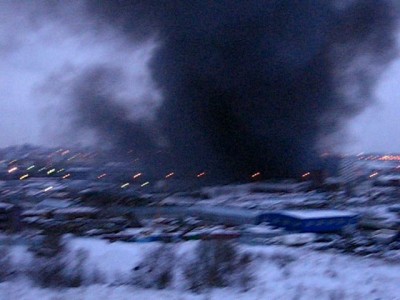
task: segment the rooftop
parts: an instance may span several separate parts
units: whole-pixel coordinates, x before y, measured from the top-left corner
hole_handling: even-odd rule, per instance
[[[349,211],[333,210],[288,210],[279,212],[283,215],[301,219],[306,219],[325,218],[346,217],[353,217],[357,216],[357,214]]]

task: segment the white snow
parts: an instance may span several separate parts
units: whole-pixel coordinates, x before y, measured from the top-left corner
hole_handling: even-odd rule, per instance
[[[159,244],[155,243],[150,243],[136,244],[120,242],[109,243],[109,242],[103,240],[87,238],[81,238],[77,239],[73,239],[70,244],[70,248],[73,250],[82,249],[89,251],[90,255],[87,264],[87,268],[95,268],[104,274],[106,274],[106,278],[107,282],[112,282],[116,276],[121,277],[117,279],[123,279],[129,274],[130,270],[138,264],[143,254],[154,248]]]
[[[283,230],[281,229],[277,229],[271,226],[261,225],[256,225],[254,226],[247,226],[244,230],[244,232],[248,233],[259,234],[282,234],[283,232]]]
[[[297,246],[302,245],[313,242],[316,238],[316,235],[313,233],[295,233],[293,234],[289,234],[276,238],[280,240],[281,240],[284,245],[293,246]]]
[[[0,283],[0,299],[8,299],[29,300],[33,299],[52,300],[80,299],[84,300],[111,299],[172,299],[176,300],[229,299],[249,300],[254,299],[383,299],[400,299],[400,265],[392,262],[388,263],[382,260],[326,252],[322,253],[303,248],[290,248],[282,246],[242,246],[242,250],[252,252],[255,256],[254,270],[255,280],[254,287],[246,293],[235,287],[211,290],[202,294],[194,294],[184,289],[184,284],[179,284],[164,290],[147,290],[128,285],[116,286],[111,284],[93,285],[79,288],[59,289],[46,289],[35,287],[26,279],[22,279]],[[128,276],[130,271],[148,251],[157,246],[157,242],[144,244],[115,242],[111,243],[96,239],[84,238],[72,238],[69,246],[74,249],[87,249],[90,255],[85,268],[97,268],[107,275],[107,282],[111,283],[120,276]],[[183,259],[192,251],[197,242],[181,242],[173,245],[178,256]],[[19,247],[12,254],[21,261],[28,254]]]

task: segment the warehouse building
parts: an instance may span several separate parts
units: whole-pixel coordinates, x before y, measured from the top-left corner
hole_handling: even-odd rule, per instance
[[[273,226],[282,227],[289,231],[302,232],[335,232],[340,231],[347,227],[353,227],[357,225],[358,221],[358,215],[349,211],[331,210],[288,210],[276,212],[264,213],[260,215],[260,222],[267,222]]]
[[[254,210],[243,209],[213,206],[196,206],[190,210],[192,215],[197,217],[204,221],[215,224],[235,225],[252,224],[258,224],[259,218],[260,213]]]

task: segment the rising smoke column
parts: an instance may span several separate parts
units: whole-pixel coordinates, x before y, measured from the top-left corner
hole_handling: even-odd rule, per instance
[[[259,170],[269,177],[283,177],[295,175],[318,164],[317,150],[322,141],[342,128],[347,120],[363,109],[371,100],[371,91],[377,75],[394,56],[394,33],[397,18],[393,2],[380,0],[328,1],[231,1],[173,1],[125,1],[88,1],[88,8],[102,26],[114,26],[134,43],[156,38],[159,44],[151,63],[152,74],[165,100],[158,112],[158,119],[177,170],[184,172],[209,171],[220,176],[239,178]],[[140,137],[127,133],[126,138],[120,140],[119,146],[127,149]],[[101,131],[113,129],[100,127],[94,121],[91,125]]]

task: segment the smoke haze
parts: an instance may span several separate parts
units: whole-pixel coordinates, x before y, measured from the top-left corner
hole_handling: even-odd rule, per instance
[[[274,176],[289,176],[318,164],[318,148],[326,148],[331,136],[342,129],[347,120],[368,105],[374,81],[382,68],[393,58],[396,16],[390,1],[362,1],[178,1],[132,1],[106,2],[101,5],[96,2],[92,4],[96,15],[111,23],[133,41],[156,36],[161,43],[151,62],[152,74],[165,99],[158,113],[165,134],[170,144],[170,150],[183,169],[209,169],[236,177],[258,171]]]
[[[320,152],[330,148],[348,120],[369,105],[376,78],[395,55],[395,31],[397,24],[397,13],[394,2],[381,0],[327,1],[155,1],[122,1],[78,1],[73,5],[59,3],[54,7],[44,2],[42,11],[33,13],[48,28],[49,24],[56,24],[58,35],[65,42],[61,47],[53,43],[54,35],[48,40],[62,52],[72,48],[77,57],[67,55],[68,59],[49,68],[40,85],[40,92],[48,97],[61,96],[57,109],[66,116],[65,130],[80,133],[91,143],[96,143],[123,154],[133,150],[135,155],[152,157],[153,153],[165,153],[157,163],[161,173],[167,169],[187,173],[203,171],[227,178],[240,178],[260,170],[266,177],[281,177],[294,176],[305,170],[318,167]],[[48,16],[61,13],[60,20]]]

